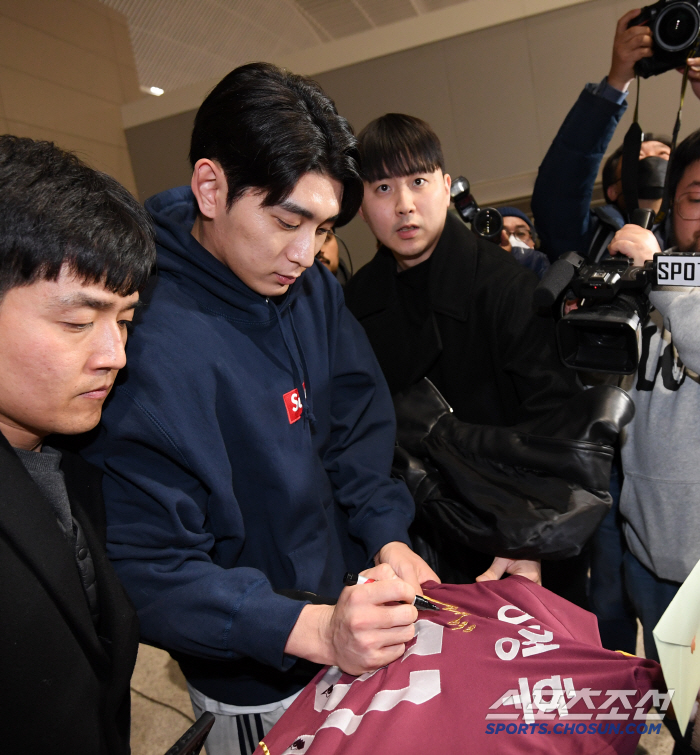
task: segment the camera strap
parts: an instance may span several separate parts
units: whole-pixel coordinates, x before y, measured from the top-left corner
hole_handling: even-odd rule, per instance
[[[689,67],[686,60],[682,81],[679,107],[672,135],[671,153],[669,159],[672,159],[676,148],[678,135],[680,130],[685,97],[689,75]],[[669,194],[669,185],[670,169],[666,175],[662,204],[661,208],[656,217],[656,223],[661,223],[665,221],[671,201]],[[700,37],[688,57],[692,58],[696,57],[700,46]]]
[[[634,119],[624,138],[622,156],[621,181],[626,213],[629,218],[632,212],[639,207],[639,199],[638,195],[639,185],[639,157],[644,137],[643,133],[638,121],[639,80],[637,77],[637,105],[635,109]]]
[[[626,209],[628,217],[639,207],[639,156],[644,138],[644,134],[639,124],[640,79],[638,74],[636,80],[636,101],[633,121],[625,136],[623,144],[621,180]],[[670,159],[675,151],[682,120],[682,114],[689,75],[689,67],[686,61],[682,79],[679,107],[672,135]],[[660,224],[665,221],[671,200],[669,193],[669,183],[670,171],[666,171],[662,205],[656,216],[655,224]],[[688,56],[689,59],[697,56],[700,45],[700,36]]]

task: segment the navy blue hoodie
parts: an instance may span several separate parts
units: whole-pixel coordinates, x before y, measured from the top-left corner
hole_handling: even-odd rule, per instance
[[[345,307],[341,288],[321,263],[316,263],[276,301],[257,295],[190,235],[197,205],[188,186],[152,197],[146,205],[157,226],[158,275],[128,346],[128,365],[104,411],[100,434],[84,455],[105,471],[104,493],[107,510],[109,555],[138,611],[143,639],[173,652],[191,684],[210,697],[234,705],[257,705],[283,699],[309,680],[301,662],[283,653],[287,638],[305,603],[278,594],[279,590],[304,590],[332,598],[340,593],[344,571],[364,569],[381,546],[393,540],[409,543],[407,529],[413,517],[413,502],[404,484],[390,478],[396,424],[388,388],[362,328]]]

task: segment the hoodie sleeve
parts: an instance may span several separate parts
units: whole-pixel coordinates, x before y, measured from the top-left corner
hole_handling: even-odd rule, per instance
[[[395,413],[388,387],[364,330],[342,302],[338,310],[338,324],[332,368],[332,417],[331,442],[324,456],[324,465],[334,486],[336,502],[349,513],[349,532],[364,543],[371,559],[384,544],[394,541],[404,542],[411,547],[408,530],[414,516],[414,502],[404,482],[390,477],[396,433]]]
[[[104,470],[103,489],[107,512],[108,555],[138,612],[142,637],[149,642],[194,656],[232,660],[247,656],[283,671],[291,667],[296,659],[284,653],[284,645],[305,603],[277,595],[262,570],[246,567],[225,569],[213,562],[209,555],[214,549],[214,537],[206,523],[208,490],[191,470],[181,450],[161,422],[124,388],[117,391],[103,415],[102,429],[97,440],[83,453],[89,460]]]

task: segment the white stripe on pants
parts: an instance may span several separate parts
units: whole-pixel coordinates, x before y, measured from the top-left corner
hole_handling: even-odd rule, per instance
[[[284,700],[268,705],[244,707],[228,705],[209,698],[198,690],[188,684],[188,688],[195,716],[198,719],[204,711],[212,712],[216,720],[205,743],[206,755],[251,755],[260,741],[270,730],[296,698],[298,693]]]

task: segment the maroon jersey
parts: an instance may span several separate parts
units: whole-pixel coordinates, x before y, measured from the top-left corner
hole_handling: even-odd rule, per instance
[[[594,616],[520,576],[501,580],[468,585],[424,585],[425,595],[442,607],[440,612],[420,611],[415,636],[400,659],[375,672],[353,677],[334,667],[323,668],[259,745],[255,755],[358,754],[407,755],[439,752],[512,753],[591,753],[634,753],[641,732],[660,730],[661,715],[648,712],[652,704],[664,711],[670,702],[664,690],[659,666],[654,662],[602,649]]]

